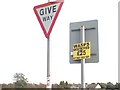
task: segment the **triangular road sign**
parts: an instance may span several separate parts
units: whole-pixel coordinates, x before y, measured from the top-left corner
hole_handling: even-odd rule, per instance
[[[63,2],[59,1],[61,2],[57,1],[53,1],[55,2],[50,2],[36,6],[33,8],[34,11],[41,26],[41,28],[42,28],[46,38],[49,38],[51,32],[55,22],[57,18],[63,4]]]

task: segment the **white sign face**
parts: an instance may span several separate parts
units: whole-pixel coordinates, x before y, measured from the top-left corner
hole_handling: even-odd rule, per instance
[[[37,11],[39,15],[39,17],[40,17],[43,24],[47,33],[48,33],[50,27],[52,23],[56,13],[58,9],[58,6],[61,4],[59,3],[55,4],[49,6],[38,8]]]
[[[34,7],[34,11],[41,26],[46,37],[47,38],[49,38],[49,36],[51,32],[55,22],[57,18],[63,4],[63,2],[58,2],[54,1],[56,2],[50,2],[40,5]]]

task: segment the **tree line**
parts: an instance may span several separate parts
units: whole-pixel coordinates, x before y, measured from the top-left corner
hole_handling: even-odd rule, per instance
[[[28,80],[23,73],[16,73],[13,78],[14,82],[9,84],[1,84],[2,86],[2,88],[46,88],[46,85],[41,83],[39,84],[34,84],[28,83]],[[116,89],[120,89],[120,83],[112,84],[114,83],[109,82],[107,83],[96,83],[100,85],[101,89],[111,89],[115,90]],[[59,88],[68,89],[72,87],[70,86],[76,85],[76,86],[81,84],[71,84],[66,81],[60,81],[60,83],[58,84],[52,84],[52,88]]]

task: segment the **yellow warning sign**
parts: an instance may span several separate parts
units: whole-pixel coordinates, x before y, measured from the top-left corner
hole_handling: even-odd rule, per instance
[[[90,58],[91,51],[90,50],[90,42],[84,42],[86,43],[82,43],[74,44],[73,49],[73,60],[87,59]]]

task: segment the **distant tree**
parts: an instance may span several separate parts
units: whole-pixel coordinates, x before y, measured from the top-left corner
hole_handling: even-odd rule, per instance
[[[14,75],[14,79],[15,83],[14,81],[15,88],[23,88],[27,85],[28,81],[26,77],[25,79],[25,75],[22,73],[17,73]]]
[[[100,85],[102,89],[106,89],[107,88],[107,84],[103,83],[99,83],[99,85]]]
[[[69,89],[70,88],[70,84],[68,84],[67,80],[65,83],[65,89]]]
[[[116,83],[118,84],[118,89],[120,89],[120,83]]]
[[[60,88],[62,88],[66,89],[70,88],[70,86],[66,80],[66,82],[62,81],[60,83]]]
[[[114,84],[110,82],[108,82],[107,85],[107,89],[115,89],[116,88]]]
[[[116,83],[115,86],[116,89],[119,89],[120,87],[120,83]]]
[[[68,82],[66,80],[65,84],[68,85]]]
[[[64,88],[65,86],[64,81],[60,81],[60,88]]]

